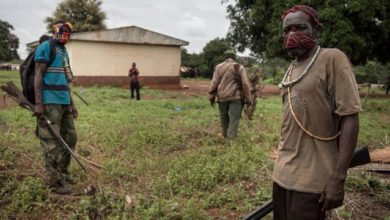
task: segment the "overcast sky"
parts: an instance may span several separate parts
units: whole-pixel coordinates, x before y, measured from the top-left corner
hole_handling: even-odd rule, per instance
[[[221,0],[103,0],[102,9],[107,15],[106,24],[108,28],[114,28],[134,25],[170,36],[184,40],[190,43],[186,48],[191,52],[200,52],[207,42],[218,37],[225,37],[230,23],[226,17],[226,4],[221,5]],[[14,27],[13,33],[16,34],[20,41],[18,52],[21,58],[27,57],[26,46],[27,43],[37,40],[42,34],[46,33],[46,25],[44,21],[45,18],[52,15],[61,0],[0,0],[0,19],[9,23]]]

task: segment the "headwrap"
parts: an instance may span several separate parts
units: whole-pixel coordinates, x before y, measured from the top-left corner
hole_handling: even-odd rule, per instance
[[[297,32],[293,34],[289,34],[284,37],[284,47],[288,49],[296,48],[301,47],[308,49],[312,49],[316,44],[316,42],[315,37],[307,33]],[[287,14],[295,12],[300,11],[310,16],[314,22],[315,27],[314,28],[318,30],[319,30],[324,26],[320,23],[317,11],[312,8],[312,7],[305,5],[296,5],[291,8],[283,12],[282,17],[281,17],[283,21]]]
[[[291,8],[283,12],[281,17],[283,22],[286,15],[289,13],[300,11],[305,13],[310,16],[313,20],[316,27],[314,28],[319,29],[321,29],[323,25],[324,24],[320,23],[319,17],[317,11],[311,7],[306,5],[296,5]]]
[[[60,43],[65,43],[69,40],[70,36],[70,33],[71,31],[72,33],[72,27],[71,23],[67,22],[59,22],[55,24],[54,24],[52,29],[53,37],[53,38],[57,39]],[[64,29],[66,26],[68,29],[70,32],[69,32],[65,32]]]
[[[52,28],[52,32],[55,33],[64,31],[63,30],[63,28],[64,26],[68,27],[68,28],[71,32],[73,27],[72,24],[69,22],[57,22],[59,23],[54,24]]]

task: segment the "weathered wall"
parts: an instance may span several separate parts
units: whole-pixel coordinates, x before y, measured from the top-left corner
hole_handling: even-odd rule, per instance
[[[125,76],[75,76],[74,83],[76,85],[88,86],[99,85],[121,86],[128,87],[130,82],[129,77]],[[141,76],[139,79],[141,85],[145,85],[150,88],[169,89],[181,89],[180,82],[180,76]]]
[[[108,76],[114,76],[122,78],[123,77],[127,77],[128,71],[131,66],[132,62],[136,62],[140,72],[140,76],[146,84],[150,84],[151,80],[147,80],[147,78],[163,78],[167,77],[171,79],[175,77],[175,80],[168,80],[169,84],[173,82],[177,83],[180,73],[181,52],[179,46],[140,45],[132,44],[108,43],[101,42],[79,41],[75,40],[70,42],[67,46],[70,57],[71,66],[75,77],[80,79],[88,76],[100,78],[100,81]]]

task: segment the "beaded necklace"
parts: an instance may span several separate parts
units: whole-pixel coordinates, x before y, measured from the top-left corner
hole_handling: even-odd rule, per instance
[[[330,137],[323,137],[316,135],[315,135],[306,129],[304,127],[300,121],[298,119],[294,111],[293,110],[291,100],[291,87],[295,84],[300,81],[310,68],[313,64],[318,55],[320,49],[319,45],[318,48],[315,54],[310,62],[306,67],[303,73],[299,75],[297,79],[290,81],[291,73],[292,75],[293,65],[291,64],[285,75],[283,80],[280,84],[284,87],[287,87],[288,100],[288,104],[291,114],[293,117],[298,126],[308,135],[313,138],[322,141],[331,141],[336,139],[341,133],[341,131],[340,131],[336,134]]]
[[[280,88],[284,87],[288,87],[292,86],[302,80],[305,75],[306,75],[308,71],[311,67],[316,59],[318,55],[320,50],[320,46],[319,45],[315,53],[310,62],[306,67],[303,73],[301,73],[295,80],[289,81],[285,81],[287,80],[287,76],[291,74],[292,72],[293,64],[296,63],[296,60],[295,60],[291,63],[284,76],[283,79],[279,85]]]
[[[294,119],[298,125],[306,134],[315,139],[322,141],[331,141],[336,139],[341,133],[341,131],[338,131],[338,133],[330,137],[323,137],[316,135],[315,135],[306,129],[304,127],[300,121],[298,119],[294,111],[293,110],[291,100],[291,87],[287,87],[288,93],[288,102],[289,108]],[[287,81],[288,80],[289,80],[291,75],[289,73]]]

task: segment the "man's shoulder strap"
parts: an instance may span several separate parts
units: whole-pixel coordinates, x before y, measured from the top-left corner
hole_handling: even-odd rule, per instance
[[[55,58],[56,54],[56,50],[55,45],[56,43],[54,39],[49,39],[48,42],[49,40],[50,50],[50,56],[48,64],[49,67],[53,62]]]
[[[240,69],[241,64],[240,66],[240,64],[235,62],[234,65],[234,73],[237,78],[237,79],[241,80]]]

